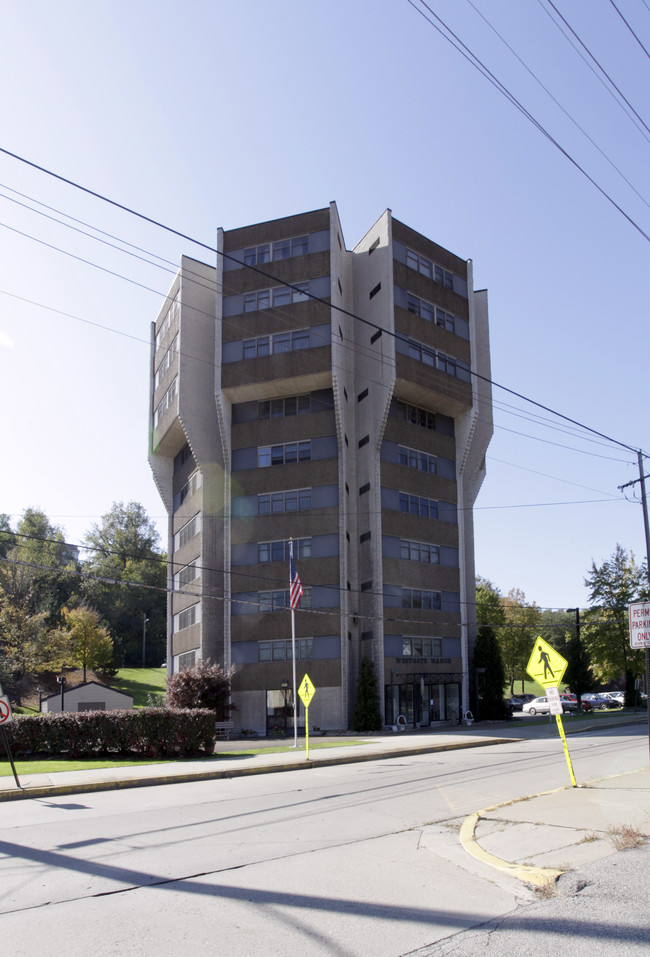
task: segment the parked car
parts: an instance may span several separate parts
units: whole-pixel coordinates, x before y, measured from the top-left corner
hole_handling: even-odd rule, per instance
[[[505,699],[505,703],[514,711],[519,711],[522,709],[524,702],[520,697],[510,697]]]
[[[584,710],[599,709],[606,709],[611,706],[607,699],[598,694],[586,693],[581,696],[581,698]],[[585,709],[585,703],[588,703],[587,707]]]
[[[534,699],[525,703],[522,708],[523,712],[533,716],[537,714],[550,714],[550,703],[545,695]],[[562,703],[563,712],[575,711],[577,707],[576,703],[566,700],[561,699]]]
[[[608,708],[617,708],[622,706],[624,702],[624,696],[618,693],[601,692],[600,697],[604,698],[608,703]]]
[[[517,696],[524,704],[533,700],[537,696],[533,694],[527,693],[523,693]]]

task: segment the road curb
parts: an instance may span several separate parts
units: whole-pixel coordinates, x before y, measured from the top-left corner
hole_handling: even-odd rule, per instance
[[[513,738],[490,738],[488,739],[391,750],[354,755],[336,755],[315,759],[307,759],[303,762],[294,761],[281,764],[268,764],[259,766],[228,768],[136,778],[115,779],[100,781],[25,787],[0,792],[0,802],[75,794],[116,790],[200,781],[205,781],[307,769],[390,759],[502,744],[512,743]]]
[[[510,875],[523,882],[538,888],[555,882],[565,871],[560,869],[534,866],[534,865],[518,864],[501,859],[482,848],[476,837],[476,829],[481,819],[486,819],[490,813],[505,807],[535,798],[567,791],[569,787],[562,787],[490,806],[468,816],[463,822],[460,829],[460,840],[462,848],[477,860],[493,868]]]

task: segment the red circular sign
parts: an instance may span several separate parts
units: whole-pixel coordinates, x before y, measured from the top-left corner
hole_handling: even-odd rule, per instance
[[[7,698],[0,698],[0,724],[4,723],[11,720],[11,710]]]

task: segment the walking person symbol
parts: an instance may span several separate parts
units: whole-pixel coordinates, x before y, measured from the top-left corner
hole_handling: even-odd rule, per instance
[[[544,681],[546,678],[548,672],[552,678],[555,677],[549,661],[549,656],[547,652],[543,650],[542,646],[540,644],[539,649],[540,653],[539,664],[543,663],[544,667]]]

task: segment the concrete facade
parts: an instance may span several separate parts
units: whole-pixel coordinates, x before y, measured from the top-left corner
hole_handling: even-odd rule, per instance
[[[360,659],[371,656],[377,673],[384,721],[392,725],[402,713],[408,724],[428,725],[452,719],[467,709],[475,617],[473,506],[485,472],[484,457],[492,432],[487,293],[473,291],[473,266],[396,220],[386,211],[353,250],[346,249],[336,206],[242,228],[218,232],[216,269],[185,257],[162,310],[152,325],[150,463],[169,518],[168,669],[173,673],[203,657],[233,667],[234,727],[271,734],[287,725],[292,681],[288,540],[293,539],[294,557],[305,593],[294,620],[298,681],[306,671],[317,690],[309,710],[310,726],[336,730],[349,728]]]

